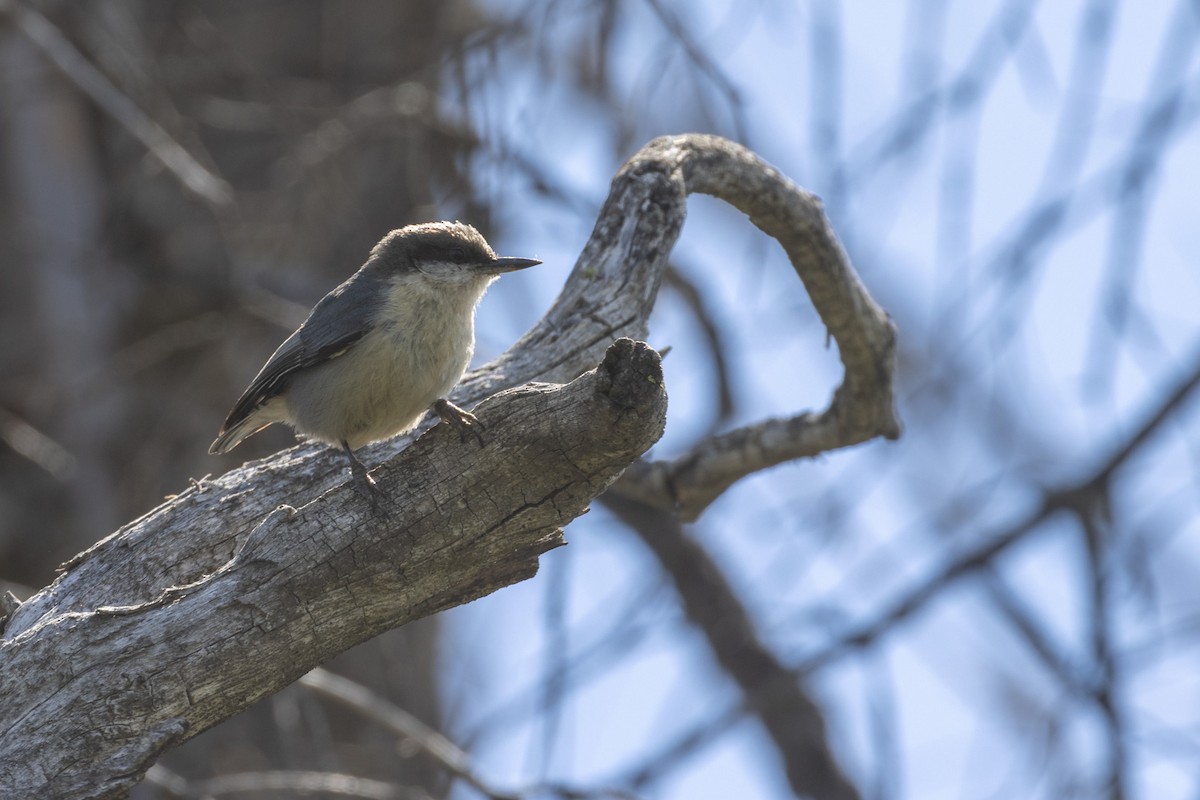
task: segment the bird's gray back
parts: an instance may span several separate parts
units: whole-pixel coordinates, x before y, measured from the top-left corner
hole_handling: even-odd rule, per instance
[[[369,263],[319,301],[297,332],[308,357],[323,360],[331,356],[330,348],[344,347],[361,337],[370,329],[384,301],[387,278],[376,264]]]
[[[382,287],[387,281],[385,270],[370,260],[362,268],[319,301],[299,328],[277,348],[231,410],[222,428],[228,431],[269,400],[285,391],[292,376],[298,371],[318,365],[343,353],[368,332],[384,301]]]

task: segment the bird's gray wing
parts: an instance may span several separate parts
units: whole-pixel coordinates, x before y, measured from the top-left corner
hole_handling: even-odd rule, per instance
[[[343,354],[369,331],[379,307],[384,301],[384,291],[377,277],[365,271],[357,273],[318,302],[302,325],[278,347],[233,407],[222,426],[221,432],[229,431],[259,407],[285,390],[291,377],[296,371],[311,367]]]

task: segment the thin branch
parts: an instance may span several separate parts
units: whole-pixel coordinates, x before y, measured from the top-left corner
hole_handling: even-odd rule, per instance
[[[896,683],[886,653],[880,652],[865,665],[871,677],[866,681],[869,688],[869,709],[871,749],[873,754],[873,783],[869,797],[873,800],[887,800],[901,797],[904,784],[904,760],[900,752],[902,740],[899,704],[897,698]]]
[[[565,714],[565,700],[568,690],[567,656],[570,650],[570,638],[566,619],[569,602],[569,568],[572,562],[567,552],[548,575],[543,625],[546,645],[543,651],[544,666],[541,690],[539,719],[541,728],[539,737],[530,737],[529,763],[541,762],[537,772],[541,780],[545,780],[550,770],[558,744],[562,741],[561,731]]]
[[[882,133],[859,146],[845,161],[846,191],[851,197],[894,162],[902,162],[937,133],[939,123],[976,108],[988,98],[991,86],[1004,75],[1003,68],[1016,51],[1012,44],[1020,40],[1034,21],[1038,3],[1033,0],[1008,0],[996,13],[975,44],[963,67],[946,83],[915,95],[892,116]]]
[[[160,125],[108,80],[69,40],[58,27],[38,11],[15,0],[0,0],[0,12],[11,17],[19,30],[59,69],[61,73],[140,142],[186,188],[213,206],[222,209],[233,205],[233,193],[229,184],[195,158]]]
[[[745,103],[735,83],[725,72],[695,40],[677,15],[659,0],[644,0],[664,27],[682,48],[687,58],[701,74],[708,78],[724,97],[730,108],[733,121],[733,135],[740,141],[747,141],[747,125],[745,119]]]
[[[855,800],[860,795],[835,761],[826,734],[824,717],[820,709],[798,681],[759,638],[752,620],[734,591],[707,553],[686,535],[680,522],[672,514],[609,494],[603,500],[655,555],[675,586],[690,621],[704,634],[710,648],[725,672],[736,682],[751,709],[761,722],[785,766],[787,779],[796,795],[831,800]]]
[[[694,320],[700,327],[712,363],[717,401],[717,416],[713,424],[718,425],[734,413],[734,402],[728,360],[725,355],[724,344],[712,312],[698,286],[677,266],[670,265],[664,275],[664,285],[677,293],[691,313]]]
[[[1135,432],[1113,450],[1091,481],[1085,483],[1084,486],[1104,485],[1110,482],[1116,471],[1144,445],[1151,436],[1155,434],[1164,422],[1177,412],[1200,382],[1200,345],[1193,348],[1194,354],[1190,371],[1176,386],[1157,407],[1147,411],[1141,423],[1135,428]]]
[[[691,730],[649,753],[634,767],[626,771],[622,782],[634,787],[639,787],[650,783],[659,776],[665,774],[719,739],[748,712],[748,706],[743,702],[731,706],[707,720],[694,726]]]
[[[658,586],[648,586],[613,609],[607,609],[584,618],[577,626],[581,630],[597,633],[559,665],[556,674],[544,674],[501,703],[474,723],[474,733],[463,737],[468,740],[474,740],[495,731],[494,735],[504,736],[517,720],[536,709],[543,694],[542,683],[552,679],[576,689],[608,674],[614,666],[633,656],[655,629],[654,624],[640,618],[662,592]]]
[[[983,543],[955,558],[871,619],[857,625],[822,650],[804,659],[795,667],[798,674],[808,674],[838,659],[848,651],[868,646],[926,605],[954,582],[988,565],[1000,554],[1035,530],[1051,517],[1062,511],[1087,510],[1099,493],[1103,493],[1115,472],[1176,412],[1200,382],[1200,347],[1197,347],[1190,371],[1158,405],[1146,413],[1144,419],[1127,439],[1115,447],[1110,455],[1102,460],[1089,477],[1076,484],[1062,488],[1046,490],[1039,506],[1001,532],[987,537]]]
[[[423,752],[452,774],[461,779],[490,800],[519,800],[552,794],[567,800],[611,797],[632,799],[637,797],[629,792],[617,789],[582,789],[552,782],[544,782],[520,791],[501,791],[485,781],[471,768],[469,756],[447,738],[427,726],[414,716],[361,685],[321,668],[316,668],[301,678],[299,683],[330,699],[334,700],[383,725]]]
[[[434,730],[405,710],[391,703],[366,687],[319,667],[305,674],[298,682],[322,696],[334,700],[391,730],[443,767],[446,771],[459,778],[492,800],[514,800],[518,795],[496,789],[476,774],[471,766],[469,756],[446,737]]]
[[[1077,512],[1088,557],[1088,573],[1090,593],[1090,634],[1092,654],[1099,676],[1094,696],[1096,704],[1103,717],[1108,750],[1106,760],[1105,788],[1108,800],[1125,800],[1129,795],[1130,761],[1118,694],[1118,676],[1113,649],[1115,638],[1113,611],[1113,583],[1111,531],[1106,523],[1108,498],[1099,496],[1087,512]]]
[[[71,451],[24,419],[0,406],[0,441],[14,452],[20,455],[45,471],[59,482],[65,482],[70,479],[77,467],[77,460]]]
[[[684,520],[695,520],[710,503],[737,481],[753,473],[791,460],[813,457],[849,444],[839,430],[838,420],[831,414],[819,415],[807,413],[787,419],[769,419],[703,440],[678,458],[668,461],[638,461],[628,469],[614,487],[615,492],[655,507],[673,510]]]
[[[1094,700],[1097,690],[1096,682],[1089,676],[1081,674],[1081,670],[1071,662],[1054,640],[1052,634],[1041,625],[1015,592],[1011,589],[993,565],[988,565],[983,572],[983,584],[992,599],[1032,653],[1040,660],[1047,671],[1072,695]]]
[[[255,795],[285,793],[289,795],[328,795],[365,800],[434,800],[429,794],[419,789],[341,773],[287,770],[235,773],[204,780],[192,781],[156,766],[147,775],[147,780],[174,797],[183,800],[203,800],[224,796],[251,793]]]

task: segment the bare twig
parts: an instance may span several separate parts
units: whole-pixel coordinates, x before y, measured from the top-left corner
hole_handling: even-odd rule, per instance
[[[290,770],[236,773],[205,780],[191,781],[157,766],[147,772],[147,780],[174,797],[183,800],[196,800],[251,793],[255,795],[286,793],[290,796],[301,795],[328,795],[366,800],[434,800],[429,794],[419,789],[341,773]]]
[[[989,95],[989,89],[1004,74],[1003,68],[1015,51],[1012,45],[1024,37],[1034,21],[1038,4],[1032,0],[1010,0],[1001,6],[977,40],[964,65],[949,82],[912,97],[892,118],[881,135],[873,137],[847,158],[846,177],[848,194],[854,193],[891,163],[901,161],[924,145],[938,129],[938,124],[979,107]]]
[[[717,415],[713,425],[720,424],[734,412],[734,403],[728,361],[725,356],[724,345],[716,322],[698,286],[682,271],[677,266],[671,265],[664,274],[664,285],[677,293],[692,314],[694,320],[700,327],[712,363],[717,396]]]
[[[704,635],[717,661],[737,684],[752,711],[763,724],[785,766],[787,778],[795,795],[833,800],[854,800],[860,795],[835,761],[826,736],[824,714],[798,681],[759,638],[749,614],[712,559],[684,533],[682,524],[672,514],[608,494],[603,502],[650,548],[673,582],[689,619]]]
[[[688,758],[714,742],[722,736],[748,712],[748,706],[744,703],[738,703],[727,708],[721,712],[695,726],[684,734],[653,750],[627,772],[623,780],[631,786],[642,786],[674,768]]]
[[[67,38],[52,22],[39,12],[15,0],[0,0],[0,12],[10,16],[20,31],[52,61],[62,74],[144,145],[151,154],[189,190],[217,208],[225,208],[233,204],[233,192],[228,183],[195,158],[160,125],[108,80]]]
[[[1038,528],[1051,517],[1063,511],[1090,513],[1090,508],[1096,497],[1104,494],[1114,474],[1180,407],[1200,382],[1200,347],[1197,347],[1189,371],[1176,387],[1155,407],[1147,413],[1132,435],[1115,447],[1110,455],[1101,461],[1088,478],[1074,485],[1045,491],[1042,502],[1023,518],[999,533],[987,537],[983,543],[952,560],[873,618],[857,625],[829,646],[803,660],[796,668],[799,674],[810,673],[838,659],[848,651],[870,645],[915,613],[957,580],[991,563],[994,558]]]
[[[694,39],[679,17],[659,0],[646,0],[647,4],[673,38],[679,43],[688,59],[702,75],[708,78],[717,89],[725,98],[730,108],[734,126],[733,134],[740,141],[747,141],[747,125],[745,119],[744,101],[735,83],[726,73]]]
[[[1108,498],[1099,494],[1088,511],[1077,511],[1088,559],[1088,580],[1090,591],[1090,635],[1092,655],[1098,676],[1094,697],[1098,709],[1103,716],[1107,748],[1105,762],[1108,768],[1104,779],[1106,795],[1110,800],[1125,800],[1129,795],[1130,760],[1127,733],[1123,724],[1114,649],[1113,584],[1111,531],[1106,523]]]
[[[334,700],[379,723],[411,743],[453,775],[458,777],[489,798],[496,800],[512,800],[516,795],[496,789],[477,775],[472,768],[468,755],[448,739],[403,709],[391,703],[366,687],[319,667],[300,677],[299,683],[327,698]]]
[[[476,734],[463,737],[469,740],[485,735],[485,731],[499,731],[503,736],[524,712],[537,707],[544,693],[541,684],[549,680],[555,680],[573,687],[579,687],[606,674],[617,664],[628,657],[652,635],[655,625],[644,618],[646,610],[655,606],[655,601],[664,591],[653,584],[636,593],[614,610],[609,608],[585,618],[577,627],[592,634],[590,640],[576,649],[569,659],[556,664],[556,675],[543,675],[483,716],[474,725]]]
[[[634,798],[633,794],[624,790],[602,788],[585,790],[551,782],[543,783],[518,791],[500,790],[481,778],[471,767],[469,756],[448,739],[427,726],[411,714],[389,702],[368,688],[321,668],[315,668],[298,681],[322,696],[332,699],[383,725],[412,744],[453,775],[459,778],[490,800],[515,800],[552,795],[571,800],[575,798]]]
[[[24,419],[4,408],[0,408],[0,441],[16,453],[24,457],[61,482],[68,480],[74,472],[77,465],[76,457],[65,447],[46,434],[36,428]]]

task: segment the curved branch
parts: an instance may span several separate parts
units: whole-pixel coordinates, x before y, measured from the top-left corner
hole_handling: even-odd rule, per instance
[[[781,462],[863,442],[875,437],[897,438],[901,429],[894,410],[895,327],[863,287],[825,217],[819,199],[801,189],[747,149],[720,137],[690,134],[655,139],[630,159],[618,174],[594,230],[553,310],[508,354],[492,366],[501,374],[534,375],[539,364],[529,358],[542,353],[554,353],[552,372],[559,380],[576,373],[612,335],[646,337],[646,323],[672,248],[683,225],[687,194],[700,193],[720,198],[747,214],[751,222],[782,245],[839,351],[845,373],[826,410],[802,413],[787,420],[771,420],[705,440],[678,460],[637,464],[614,487],[624,495],[658,508],[674,511],[692,520],[738,479]],[[493,376],[486,372],[477,376],[481,386],[488,386]]]

